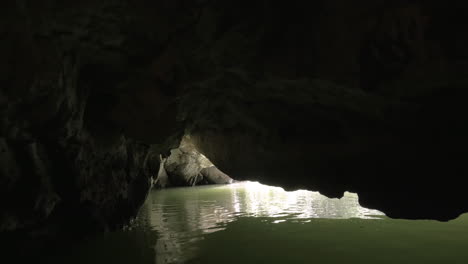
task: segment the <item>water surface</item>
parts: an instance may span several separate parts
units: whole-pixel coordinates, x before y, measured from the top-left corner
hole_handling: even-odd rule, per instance
[[[359,206],[356,194],[346,193],[342,199],[330,199],[318,193],[303,190],[291,192],[286,192],[281,188],[268,186],[253,182],[244,182],[228,185],[206,186],[191,188],[179,188],[154,191],[147,202],[145,210],[140,217],[147,218],[147,224],[157,230],[159,235],[156,245],[158,263],[171,263],[196,257],[200,241],[206,238],[208,234],[227,229],[228,224],[242,218],[254,218],[262,223],[280,223],[288,221],[292,223],[305,223],[310,222],[312,218],[330,218],[337,219],[356,218],[369,219],[384,215],[381,212],[364,208]],[[230,239],[235,240],[236,236]]]
[[[152,191],[133,227],[124,231],[108,234],[88,241],[82,245],[74,248],[67,256],[69,263],[274,263],[468,263],[468,215],[464,215],[458,219],[450,222],[396,220],[387,218],[383,213],[361,207],[356,194],[348,193],[341,199],[330,199],[315,192],[304,191],[286,192],[280,188],[266,186],[256,183],[244,182],[230,185],[167,189]]]

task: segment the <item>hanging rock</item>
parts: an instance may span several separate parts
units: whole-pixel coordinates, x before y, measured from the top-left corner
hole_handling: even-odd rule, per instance
[[[230,177],[222,172],[208,159],[204,155],[193,149],[182,148],[178,148],[171,150],[171,154],[164,163],[164,167],[167,173],[171,185],[180,186],[192,186],[198,184],[226,184],[234,182]]]

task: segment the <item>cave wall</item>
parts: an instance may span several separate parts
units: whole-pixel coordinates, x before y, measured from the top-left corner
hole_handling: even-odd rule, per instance
[[[358,192],[363,205],[382,210],[392,217],[450,219],[468,210],[461,179],[467,172],[462,160],[466,155],[464,104],[467,66],[465,5],[454,3],[441,5],[435,1],[318,1],[306,4],[302,1],[143,1],[106,0],[76,2],[12,0],[2,3],[0,30],[0,111],[1,115],[0,138],[0,231],[35,230],[59,223],[66,225],[76,220],[103,229],[121,226],[135,214],[145,197],[158,168],[158,155],[176,146],[183,134],[189,134],[199,150],[234,179],[251,179],[287,187],[317,190],[332,197],[340,197],[345,190]]]
[[[82,229],[108,229],[121,226],[134,216],[145,198],[158,167],[157,155],[164,144],[171,145],[171,137],[177,138],[175,119],[168,110],[172,101],[170,93],[161,89],[156,75],[150,74],[153,68],[172,63],[156,61],[182,25],[190,24],[192,14],[187,14],[187,20],[172,24],[170,14],[178,13],[182,19],[185,15],[168,1],[154,3],[151,8],[149,1],[135,1],[130,5],[125,1],[98,1],[61,2],[52,1],[8,1],[2,3],[0,35],[1,107],[0,149],[1,156],[0,231],[33,230],[49,225],[70,224],[77,221]]]

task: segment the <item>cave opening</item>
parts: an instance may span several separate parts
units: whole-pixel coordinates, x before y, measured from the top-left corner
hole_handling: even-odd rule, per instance
[[[0,248],[17,262],[42,262],[42,258],[61,263],[122,263],[303,262],[466,263],[468,252],[462,248],[468,243],[466,232],[468,207],[465,179],[468,174],[468,116],[465,109],[468,96],[468,33],[468,5],[464,2],[425,0],[321,0],[315,1],[217,0],[102,0],[68,1],[46,0],[4,0],[0,5]]]

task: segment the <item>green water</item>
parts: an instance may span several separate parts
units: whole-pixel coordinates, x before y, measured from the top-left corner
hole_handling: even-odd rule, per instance
[[[67,252],[66,263],[278,263],[468,263],[468,215],[464,215],[456,220],[450,222],[395,220],[386,217],[380,212],[359,207],[357,195],[348,193],[340,200],[327,198],[317,193],[305,191],[286,192],[279,188],[270,187],[254,183],[240,183],[231,185],[172,189],[152,191],[132,228],[91,239]]]

